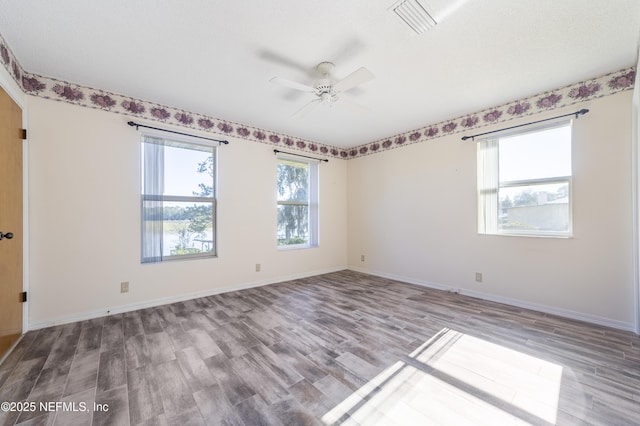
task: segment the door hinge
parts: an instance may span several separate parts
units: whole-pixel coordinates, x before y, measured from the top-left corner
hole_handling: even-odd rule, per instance
[[[20,295],[20,300],[22,303],[27,302],[27,292],[22,292]]]
[[[27,129],[21,129],[21,136],[22,140],[26,140],[27,138]]]

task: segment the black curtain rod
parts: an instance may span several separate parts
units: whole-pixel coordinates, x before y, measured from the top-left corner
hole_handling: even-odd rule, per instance
[[[273,150],[275,154],[280,153],[296,156],[312,159],[319,161],[328,162],[330,161],[328,159],[324,159],[312,157],[294,153],[289,153],[275,149]]]
[[[474,140],[476,136],[477,137],[512,129],[548,121],[553,120],[564,117],[573,116],[577,119],[581,115],[588,113],[590,111],[587,109],[581,109],[581,110],[571,113],[557,116],[546,119],[535,121],[519,125],[509,127],[497,130],[491,131],[470,136],[463,136],[462,141],[470,139]]]
[[[191,137],[203,139],[212,141],[217,142],[223,144],[229,144],[229,142],[225,140],[222,140],[189,134],[176,131],[159,128],[145,125],[133,122],[133,121],[126,122],[129,126],[136,127],[136,131],[140,127],[161,131]]]

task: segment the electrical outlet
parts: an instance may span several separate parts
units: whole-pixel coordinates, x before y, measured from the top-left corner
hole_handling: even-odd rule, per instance
[[[260,272],[261,268],[261,264],[257,263],[256,263],[255,267],[255,271],[258,272]]]
[[[478,272],[476,272],[475,275],[475,281],[479,283],[483,282],[483,277],[482,273]]]
[[[365,256],[363,253],[361,256],[361,262],[364,262],[365,260]]]
[[[129,283],[128,281],[124,281],[120,283],[122,284],[121,285],[120,292],[123,293],[129,292]]]

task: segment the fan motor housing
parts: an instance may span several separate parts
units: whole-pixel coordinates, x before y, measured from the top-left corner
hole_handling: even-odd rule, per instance
[[[321,82],[316,85],[316,90],[320,93],[328,93],[333,91],[333,87],[331,83],[329,82]]]
[[[322,101],[327,102],[332,102],[337,100],[337,95],[333,87],[334,82],[327,78],[325,78],[318,81],[315,86],[315,94],[320,97]]]
[[[319,64],[318,64],[316,68],[319,73],[323,76],[328,76],[335,65],[331,62],[326,61]]]

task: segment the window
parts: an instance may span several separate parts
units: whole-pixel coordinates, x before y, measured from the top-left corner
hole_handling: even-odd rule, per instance
[[[301,160],[296,157],[290,157],[279,154],[277,166],[277,240],[279,248],[297,248],[318,246],[318,162],[313,160]]]
[[[141,209],[142,235],[142,263],[178,259],[204,257],[212,257],[216,255],[215,225],[216,195],[215,179],[216,173],[216,148],[183,141],[143,135],[142,142],[142,205]]]
[[[478,142],[478,225],[479,233],[488,234],[550,236],[568,237],[572,235],[571,162],[571,121],[562,121],[521,132],[502,134]]]

